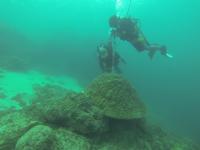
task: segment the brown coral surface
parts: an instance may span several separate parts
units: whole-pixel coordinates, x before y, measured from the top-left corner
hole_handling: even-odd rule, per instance
[[[95,105],[99,107],[104,113],[107,116],[112,118],[125,119],[143,118],[145,115],[145,107],[143,103],[140,100],[136,91],[130,84],[130,83],[119,75],[115,74],[103,74],[96,78],[89,86],[86,90],[86,94],[94,101]]]

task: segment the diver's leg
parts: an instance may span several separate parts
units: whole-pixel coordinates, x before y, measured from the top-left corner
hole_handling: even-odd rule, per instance
[[[148,54],[151,59],[152,59],[157,51],[161,51],[159,52],[163,55],[166,55],[167,54],[167,50],[165,46],[156,44],[151,44],[153,45],[148,45],[146,48],[147,51],[148,49],[149,53]]]
[[[158,45],[154,44],[156,45],[150,45],[147,50],[149,50],[149,54],[148,54],[151,59],[153,58],[157,50],[158,51],[162,54],[160,55],[163,55],[169,58],[173,58],[173,56],[167,52],[167,50],[166,46],[162,45]]]

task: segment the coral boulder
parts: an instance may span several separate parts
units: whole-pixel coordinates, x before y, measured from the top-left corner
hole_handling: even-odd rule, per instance
[[[104,113],[107,116],[112,118],[121,119],[126,119],[143,118],[145,115],[145,107],[143,103],[140,100],[136,91],[130,84],[130,83],[119,75],[115,74],[111,74],[107,73],[108,74],[103,74],[98,77],[90,84],[86,90],[86,94],[94,101],[95,105],[101,109]]]

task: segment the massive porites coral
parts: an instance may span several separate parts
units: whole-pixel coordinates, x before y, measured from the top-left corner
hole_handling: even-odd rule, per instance
[[[143,118],[145,115],[146,110],[144,105],[139,98],[139,97],[136,91],[127,80],[125,80],[122,76],[115,74],[105,73],[107,74],[103,74],[98,77],[90,84],[86,90],[86,94],[93,100],[95,105],[103,111],[106,116],[113,118],[124,119]]]

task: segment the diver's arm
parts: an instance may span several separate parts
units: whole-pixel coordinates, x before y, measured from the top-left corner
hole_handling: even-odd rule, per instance
[[[109,34],[110,37],[117,37],[117,28],[111,28]]]

